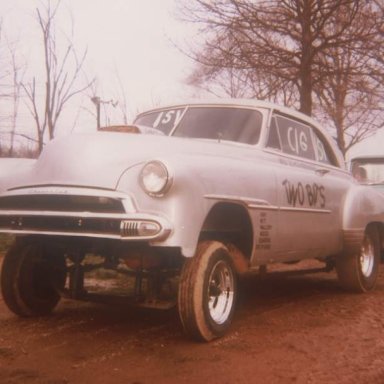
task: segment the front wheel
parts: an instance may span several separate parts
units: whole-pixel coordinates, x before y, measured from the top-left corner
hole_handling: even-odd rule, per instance
[[[186,333],[193,338],[201,341],[208,341],[221,336],[227,331],[231,323],[233,317],[237,295],[237,282],[236,275],[232,260],[226,247],[221,243],[214,241],[207,241],[199,244],[197,251],[195,256],[185,261],[180,278],[178,301],[178,307],[180,318]]]
[[[64,255],[57,250],[49,249],[39,242],[21,241],[16,241],[8,251],[4,258],[1,273],[1,287],[4,300],[10,310],[19,316],[26,317],[44,315],[50,313],[57,304],[60,298],[58,291],[64,287],[66,278],[66,268]]]
[[[376,284],[379,270],[380,258],[380,247],[379,234],[377,228],[374,226],[368,226],[361,244],[360,250],[350,254],[340,255],[336,260],[336,269],[341,286],[348,290],[356,292],[366,292],[372,290]]]

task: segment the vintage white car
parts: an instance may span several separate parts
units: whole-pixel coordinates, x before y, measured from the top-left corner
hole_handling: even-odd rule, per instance
[[[130,127],[110,127],[94,134],[76,134],[55,140],[47,146],[32,169],[9,179],[0,197],[0,232],[16,234],[16,240],[4,258],[1,279],[3,297],[9,308],[19,316],[32,316],[50,313],[63,295],[82,300],[103,300],[102,294],[90,291],[84,282],[89,271],[102,266],[132,276],[135,282],[129,293],[130,303],[166,309],[176,304],[186,334],[196,339],[209,341],[224,334],[231,324],[238,296],[238,277],[248,272],[266,270],[268,264],[296,262],[305,259],[316,259],[324,263],[324,270],[336,269],[342,287],[357,292],[370,291],[376,283],[384,235],[384,196],[372,189],[358,184],[345,168],[343,159],[327,132],[305,115],[273,104],[252,100],[220,100],[215,102],[182,104],[156,109],[140,114]]]

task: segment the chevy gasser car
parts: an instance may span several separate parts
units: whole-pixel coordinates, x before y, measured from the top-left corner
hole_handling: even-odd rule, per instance
[[[351,291],[364,292],[373,289],[377,279],[384,234],[384,196],[358,183],[345,168],[343,160],[327,132],[307,116],[273,104],[252,100],[221,100],[216,102],[183,104],[151,110],[138,115],[131,127],[110,127],[93,134],[75,134],[49,143],[31,170],[8,179],[0,196],[0,232],[15,234],[15,241],[4,258],[1,277],[2,294],[9,309],[21,316],[44,315],[53,310],[62,295],[81,300],[103,300],[103,292],[92,292],[87,286],[85,276],[97,268],[111,269],[132,276],[134,284],[126,290],[129,301],[144,306],[167,308],[177,305],[180,318],[186,333],[196,339],[208,341],[224,334],[231,324],[238,296],[238,277],[250,271],[267,270],[267,265],[274,263],[290,264],[305,259],[316,259],[322,262],[325,270],[336,269],[341,286]]]

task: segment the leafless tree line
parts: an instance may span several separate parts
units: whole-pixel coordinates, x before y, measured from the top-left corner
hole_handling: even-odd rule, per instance
[[[29,100],[28,106],[35,122],[39,147],[38,149],[40,153],[43,147],[46,132],[50,141],[54,138],[58,120],[65,106],[71,98],[89,88],[90,84],[89,81],[82,85],[78,85],[81,73],[87,53],[87,50],[79,57],[74,47],[72,40],[67,39],[66,45],[61,55],[58,50],[55,23],[55,18],[60,5],[60,1],[53,7],[49,1],[47,5],[44,9],[36,9],[38,24],[40,28],[44,51],[45,92],[44,93],[44,107],[39,110],[39,99],[37,95],[36,80],[34,75],[30,83],[23,83],[22,86]]]
[[[183,17],[187,20],[201,25],[202,46],[189,46],[189,53],[197,63],[189,81],[214,93],[234,97],[249,97],[270,100],[294,107],[309,115],[315,115],[326,122],[330,130],[334,131],[338,145],[344,155],[353,146],[384,125],[383,101],[384,77],[383,0],[193,0],[182,4]]]
[[[45,0],[35,11],[35,26],[40,33],[40,44],[42,64],[35,73],[30,74],[27,61],[20,58],[20,49],[17,37],[12,43],[5,33],[0,34],[0,43],[2,47],[6,47],[6,52],[0,49],[0,125],[2,117],[6,121],[8,129],[6,144],[5,146],[0,139],[0,156],[16,156],[15,147],[15,140],[17,136],[29,141],[36,148],[35,155],[39,154],[42,150],[45,142],[54,138],[57,132],[58,123],[69,103],[79,99],[75,96],[85,95],[88,100],[88,104],[92,107],[91,101],[98,93],[97,81],[85,73],[85,64],[87,56],[87,49],[79,54],[74,44],[73,26],[65,29],[70,29],[69,33],[61,28],[58,21],[58,17],[62,7],[62,0]],[[20,106],[21,102],[25,104],[30,114],[31,130],[26,132],[20,132],[17,126]],[[117,94],[120,98],[119,108],[123,121],[127,121],[127,104],[124,87],[120,78],[117,74],[118,86]],[[74,109],[75,121],[83,107],[79,106]],[[1,101],[7,102],[7,112],[1,109]],[[90,113],[96,117],[96,111],[91,108],[84,108]],[[4,137],[4,131],[0,137]],[[7,92],[2,92],[3,88]]]
[[[1,71],[0,96],[1,100],[5,100],[10,106],[9,112],[7,114],[4,110],[5,108],[0,107],[0,113],[1,115],[0,122],[8,121],[10,133],[8,148],[4,148],[0,140],[0,155],[5,151],[12,153],[14,145],[16,132],[16,126],[20,100],[20,95],[21,83],[24,73],[24,67],[19,63],[19,59],[17,53],[17,43],[12,42],[8,35],[3,31],[2,24],[2,20],[0,20],[0,40],[4,48],[2,54],[5,50],[5,55],[9,58],[6,66],[6,70]],[[2,67],[4,64],[3,60],[1,61]],[[0,58],[3,58],[3,53]]]
[[[7,120],[7,132],[2,129],[2,139],[7,134],[6,145],[0,144],[0,156],[15,156],[15,140],[17,136],[33,143],[36,148],[35,154],[40,153],[46,139],[51,140],[55,135],[58,121],[68,102],[76,95],[89,88],[90,82],[84,81],[81,74],[87,53],[86,51],[79,57],[70,38],[66,38],[65,48],[58,48],[59,44],[57,35],[56,16],[62,1],[57,0],[54,4],[49,0],[36,9],[35,19],[36,25],[40,32],[41,40],[43,67],[38,69],[36,74],[29,74],[27,60],[21,57],[20,40],[14,37],[13,41],[4,33],[0,35],[0,44],[8,49],[0,51],[0,64],[4,78],[4,83],[0,85],[0,99],[6,107],[1,112],[3,120]],[[21,101],[25,104],[30,113],[31,119],[31,130],[18,131],[18,120]],[[6,93],[1,91],[5,89]]]
[[[260,98],[273,101],[296,108],[307,114],[317,116],[333,132],[344,155],[353,146],[383,126],[384,46],[383,32],[384,0],[191,0],[183,2],[184,17],[189,21],[200,24],[202,33],[197,45],[189,47],[189,55],[196,60],[196,68],[189,78],[190,82],[221,96]],[[4,64],[0,50],[0,124],[5,115],[1,107],[2,100],[7,100],[12,106],[8,112],[9,132],[6,149],[0,140],[0,155],[13,155],[16,136],[22,136],[37,144],[38,153],[42,150],[45,141],[52,139],[56,134],[58,123],[70,101],[86,91],[89,101],[89,111],[96,116],[96,110],[90,100],[101,100],[98,108],[113,104],[121,112],[123,121],[127,122],[128,104],[124,87],[117,72],[117,95],[101,98],[95,80],[84,74],[84,66],[87,56],[86,49],[80,55],[75,48],[73,35],[65,35],[64,44],[58,44],[63,42],[63,31],[58,27],[57,16],[61,8],[61,0],[44,0],[35,13],[36,26],[40,32],[43,62],[43,67],[38,74],[31,74],[25,61],[21,61],[17,41],[11,42],[3,31],[0,35],[1,47],[7,47],[9,62],[6,71],[1,70]],[[35,131],[26,133],[17,131],[17,122],[21,101],[27,105]],[[113,103],[105,102],[113,98]]]

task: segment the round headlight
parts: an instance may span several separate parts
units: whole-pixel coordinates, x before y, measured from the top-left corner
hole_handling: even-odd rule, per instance
[[[140,173],[140,182],[142,186],[146,193],[150,195],[155,195],[160,196],[164,194],[169,189],[171,182],[171,178],[168,171],[167,167],[163,163],[159,161],[151,161],[145,165],[142,169]]]

